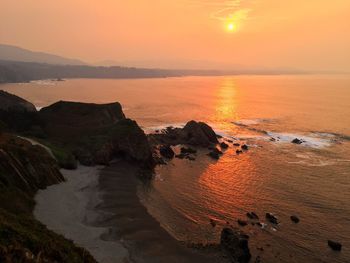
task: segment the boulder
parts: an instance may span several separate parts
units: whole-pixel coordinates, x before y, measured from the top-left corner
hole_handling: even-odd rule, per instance
[[[338,242],[330,240],[328,240],[328,245],[332,250],[337,251],[341,251],[342,247],[342,244]]]
[[[251,257],[247,236],[241,233],[230,228],[224,228],[221,233],[221,238],[220,245],[221,245],[223,249],[227,251],[232,262],[246,263],[250,261]]]
[[[229,145],[224,142],[222,142],[221,144],[220,142],[220,146],[222,149],[226,149],[229,148]]]
[[[304,142],[300,139],[296,138],[293,140],[292,139],[292,143],[297,144],[301,144]]]
[[[270,223],[274,224],[278,224],[278,220],[276,216],[275,216],[271,213],[266,213],[266,218]]]
[[[159,151],[162,156],[168,159],[170,159],[174,158],[175,153],[174,152],[170,146],[168,145],[162,145],[161,147],[160,145]]]
[[[187,144],[203,146],[203,147],[218,143],[217,137],[215,133],[211,127],[203,122],[189,121],[182,130],[181,132],[181,136]]]
[[[248,145],[245,144],[241,146],[241,149],[244,150],[248,150],[249,149]]]

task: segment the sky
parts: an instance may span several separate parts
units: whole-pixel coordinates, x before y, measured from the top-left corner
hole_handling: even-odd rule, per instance
[[[164,68],[229,69],[241,68],[288,69],[327,71],[350,71],[350,0],[344,0],[224,0],[62,0],[0,0],[0,43],[14,45],[36,51],[41,51],[83,60],[92,63],[102,63]]]

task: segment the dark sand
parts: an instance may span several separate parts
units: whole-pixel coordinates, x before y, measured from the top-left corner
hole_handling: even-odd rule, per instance
[[[142,183],[138,176],[140,170],[133,165],[124,161],[116,161],[112,165],[101,170],[99,181],[99,190],[102,201],[96,208],[100,216],[96,223],[99,226],[109,228],[108,234],[102,236],[102,240],[121,241],[129,251],[130,259],[131,262],[169,263],[204,262],[204,263],[227,262],[220,251],[210,250],[197,250],[186,247],[186,245],[176,240],[166,232],[154,218],[148,213],[146,209],[141,203],[137,195],[137,187]]]

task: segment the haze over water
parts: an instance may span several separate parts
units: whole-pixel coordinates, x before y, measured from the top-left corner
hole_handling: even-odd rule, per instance
[[[227,221],[236,226],[237,218],[246,219],[245,212],[256,211],[264,222],[265,212],[272,212],[279,217],[281,224],[274,228],[268,224],[263,230],[256,226],[248,226],[244,229],[250,234],[253,254],[262,256],[266,262],[346,262],[350,257],[350,77],[338,75],[330,76],[245,76],[223,77],[199,77],[129,80],[111,80],[79,79],[62,82],[39,81],[26,84],[5,84],[0,87],[32,102],[39,108],[60,100],[101,103],[120,101],[128,117],[136,120],[148,133],[169,125],[180,126],[193,119],[206,122],[224,137],[250,145],[250,150],[238,156],[232,144],[219,161],[212,161],[206,156],[207,150],[200,151],[195,162],[176,159],[169,165],[159,167],[154,181],[147,187],[140,185],[140,197],[152,215],[178,240],[193,242],[218,242],[220,227],[213,228],[208,221],[215,218],[222,227]],[[332,252],[327,246],[327,239],[342,241],[343,247],[342,253]],[[301,223],[295,224],[288,218],[292,215],[300,216]],[[290,144],[295,137],[306,141],[301,145]],[[260,246],[264,248],[264,252],[259,251]]]

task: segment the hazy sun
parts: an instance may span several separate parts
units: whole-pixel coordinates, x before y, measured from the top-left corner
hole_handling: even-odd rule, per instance
[[[226,25],[228,31],[230,32],[234,32],[236,29],[236,25],[233,23],[228,23],[227,26]]]

